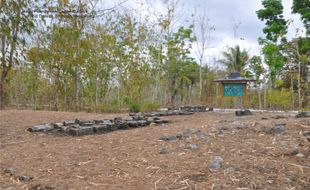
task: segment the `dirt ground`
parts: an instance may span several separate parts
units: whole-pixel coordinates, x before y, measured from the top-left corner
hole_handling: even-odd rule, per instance
[[[310,141],[302,133],[310,129],[310,118],[295,118],[291,113],[256,113],[252,116],[237,117],[232,113],[217,113],[213,112],[199,113],[188,116],[172,116],[164,118],[172,121],[171,123],[162,125],[152,125],[148,127],[117,131],[104,134],[83,136],[77,137],[28,132],[27,128],[33,125],[54,122],[61,122],[67,119],[99,119],[112,118],[118,116],[125,116],[128,114],[97,114],[64,112],[0,110],[0,189],[41,189],[45,189],[55,189],[59,190],[76,189],[138,190],[151,189],[195,189],[199,190],[206,189],[216,190],[220,189],[237,190],[257,189],[288,190],[310,190]],[[163,136],[182,134],[185,129],[199,129],[206,135],[207,139],[202,140],[194,134],[186,138],[181,138],[175,141],[163,141],[158,139]],[[219,169],[210,169],[209,166],[214,156],[220,156],[223,160]],[[284,133],[274,134],[271,129],[277,124],[286,124]]]

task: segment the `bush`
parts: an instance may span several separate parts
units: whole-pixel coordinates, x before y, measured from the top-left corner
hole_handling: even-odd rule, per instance
[[[145,102],[143,105],[141,110],[144,112],[153,111],[155,111],[160,108],[160,104],[159,103]]]
[[[131,112],[136,112],[134,113],[140,112],[141,108],[141,105],[137,103],[131,102],[133,103],[131,103],[128,105],[130,113]]]
[[[111,112],[113,113],[120,112],[119,108],[119,104],[117,100],[118,99],[114,99],[110,102],[105,104],[100,105],[99,108],[100,112]]]
[[[285,110],[289,110],[291,107],[291,100],[293,95],[291,91],[289,90],[281,89],[283,90],[272,90],[271,97],[268,97],[268,105],[271,101],[272,106],[276,109]]]

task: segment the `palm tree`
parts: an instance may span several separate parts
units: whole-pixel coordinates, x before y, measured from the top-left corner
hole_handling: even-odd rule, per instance
[[[233,73],[231,72],[236,72],[243,73],[246,65],[249,58],[248,52],[245,50],[240,51],[240,47],[238,44],[237,46],[228,48],[228,51],[224,52],[223,53],[223,59],[220,60],[220,64],[221,63],[227,67],[228,72]]]

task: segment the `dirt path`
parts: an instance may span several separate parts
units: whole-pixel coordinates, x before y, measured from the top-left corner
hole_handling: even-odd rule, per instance
[[[252,116],[237,117],[232,113],[196,113],[190,116],[177,116],[165,117],[173,123],[157,126],[153,125],[149,127],[118,131],[105,134],[76,137],[51,135],[42,133],[31,133],[25,130],[33,125],[54,122],[60,122],[67,119],[101,119],[124,115],[59,112],[37,111],[22,111],[9,110],[0,112],[0,189],[30,189],[35,186],[40,185],[62,190],[71,189],[127,189],[131,190],[148,189],[225,189],[229,190],[234,189],[265,189],[282,190],[286,189],[305,190],[310,188],[310,142],[302,133],[310,128],[310,119],[297,119],[286,113],[256,113]],[[218,169],[210,169],[210,163],[215,156],[219,156],[223,159]],[[177,135],[179,139],[171,141],[162,141],[158,138],[168,135]],[[284,131],[277,134],[272,128],[277,124],[285,124]],[[15,174],[11,177],[10,172]]]

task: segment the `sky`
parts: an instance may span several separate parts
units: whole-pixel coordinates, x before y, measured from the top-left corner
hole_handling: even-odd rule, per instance
[[[260,55],[260,47],[257,41],[258,37],[264,37],[262,30],[264,27],[264,22],[257,19],[256,11],[262,8],[261,0],[179,0],[178,9],[177,8],[178,13],[181,17],[179,24],[185,24],[190,19],[192,14],[202,14],[204,11],[210,20],[210,24],[215,27],[215,31],[211,33],[212,38],[208,46],[209,47],[206,51],[206,61],[209,66],[215,66],[214,60],[219,59],[223,51],[229,46],[240,45],[241,48],[247,50],[251,56],[254,55]],[[305,36],[305,30],[298,14],[292,14],[291,12],[292,0],[282,0],[284,8],[284,15],[285,19],[289,19],[294,21],[294,25],[290,24],[287,36],[289,40],[297,35]],[[142,16],[145,15],[142,10],[153,8],[159,12],[164,12],[165,7],[163,2],[167,0],[128,0],[121,6],[132,8],[140,11]],[[119,3],[119,0],[110,0],[104,2],[105,9]],[[198,47],[194,45],[192,53],[193,57],[197,56]],[[296,28],[302,29],[302,32],[296,33]]]

